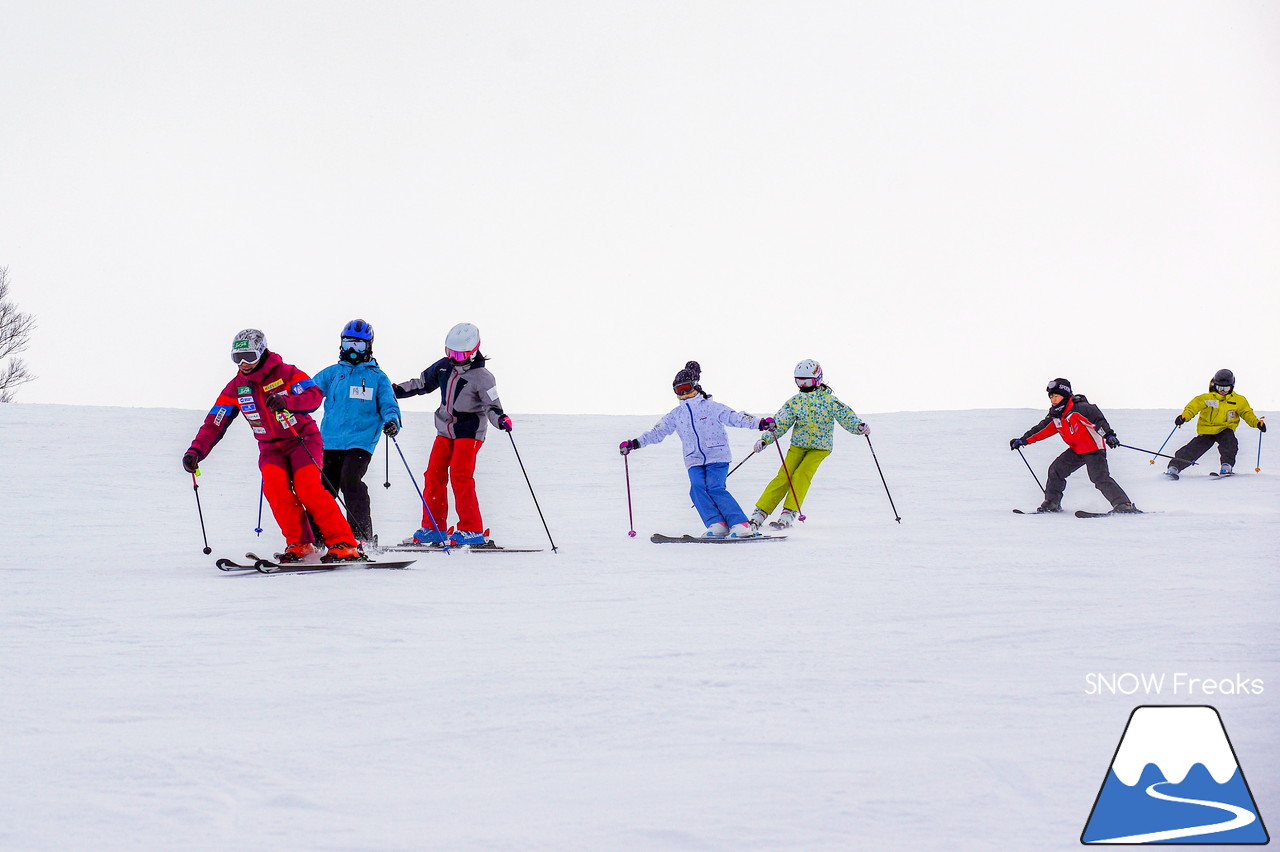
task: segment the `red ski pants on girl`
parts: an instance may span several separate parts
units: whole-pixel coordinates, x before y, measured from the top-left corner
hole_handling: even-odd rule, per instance
[[[474,473],[477,455],[483,443],[479,440],[463,438],[452,439],[437,435],[433,445],[424,479],[426,506],[423,513],[422,526],[426,528],[446,529],[448,510],[447,488],[451,480],[458,519],[457,529],[474,532],[482,532],[484,528],[475,488]]]
[[[336,501],[323,486],[320,471],[313,462],[311,456],[322,457],[323,444],[316,435],[303,446],[294,441],[292,448],[276,449],[261,448],[259,466],[262,474],[264,494],[288,544],[309,541],[312,537],[306,518],[307,513],[316,521],[327,544],[331,545],[340,542],[355,544],[356,540],[347,521]]]

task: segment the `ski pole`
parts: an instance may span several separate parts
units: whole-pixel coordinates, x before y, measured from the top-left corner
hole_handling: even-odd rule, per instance
[[[1262,438],[1265,433],[1264,431],[1259,431],[1259,437],[1257,453],[1257,459],[1255,469],[1255,473],[1260,473],[1260,463]],[[1258,419],[1265,427],[1265,417]]]
[[[780,443],[776,439],[773,443],[777,448],[782,464],[783,471],[785,472],[790,492],[797,505],[797,519],[801,522],[806,521],[806,516],[801,513],[800,505],[800,501],[794,487],[789,469],[788,470],[781,448]]]
[[[443,531],[443,529],[436,520],[433,515],[421,490],[417,484],[416,477],[409,465],[402,451],[399,447],[398,442],[394,436],[388,436],[395,445],[397,452],[400,456],[405,467],[425,509],[434,529]],[[443,549],[447,551],[451,546],[446,542]]]
[[[200,523],[204,546],[203,553],[207,555],[211,553],[211,548],[208,544],[206,530],[202,512],[198,490],[199,487],[196,481],[196,477],[199,473],[198,469],[191,474]]]
[[[260,480],[260,495],[257,526],[255,528],[255,533],[260,536],[263,532],[262,523],[263,507],[265,487],[265,482]]]
[[[550,532],[524,466],[513,438],[512,433],[508,430],[504,430],[509,438],[528,488],[549,539],[553,553],[557,553],[558,551]]]
[[[1028,469],[1031,473],[1042,493],[1045,493],[1045,488],[1040,482],[1037,475],[1035,474],[1034,470],[1026,459],[1023,453],[1020,445],[1017,449]]]
[[[323,467],[316,460],[314,456],[306,445],[302,437],[297,432],[293,426],[288,426],[289,431],[292,433],[312,463],[318,470],[325,488],[330,492],[341,506],[345,514],[349,514],[347,507],[339,493],[338,488],[331,483],[325,472]]]
[[[389,479],[389,462],[390,442],[384,444],[385,452],[384,488],[388,490],[391,486]]]
[[[1175,432],[1180,426],[1176,425],[1165,440],[1160,446],[1159,450],[1155,451],[1157,456],[1164,448]],[[1155,455],[1149,460],[1149,464],[1155,464]]]
[[[633,517],[631,492],[629,476],[629,466],[628,455],[623,454],[624,464],[624,471],[626,482],[627,504],[630,528],[627,536],[635,538],[636,534]]]
[[[1143,453],[1152,453],[1153,455],[1170,459],[1176,459],[1176,457],[1156,451],[1152,451],[1120,443],[1117,446],[1137,451]],[[1199,463],[1194,461],[1189,464],[1194,465]]]
[[[898,514],[881,469],[876,455],[868,434],[865,434],[866,438],[878,471],[890,503],[895,515],[895,521],[901,524],[901,518]]]

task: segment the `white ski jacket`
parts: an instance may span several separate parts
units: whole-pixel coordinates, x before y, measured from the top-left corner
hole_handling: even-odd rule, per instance
[[[731,426],[747,429],[757,429],[760,420],[749,413],[736,411],[723,404],[700,395],[684,401],[666,415],[650,430],[640,435],[637,439],[641,447],[658,443],[673,432],[679,434],[683,447],[686,468],[717,463],[729,463],[732,459],[725,426]]]

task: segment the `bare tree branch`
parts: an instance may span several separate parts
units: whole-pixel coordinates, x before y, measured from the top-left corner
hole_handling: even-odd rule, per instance
[[[19,311],[16,305],[8,299],[9,284],[7,267],[0,267],[0,362],[26,349],[36,324],[33,316]],[[0,403],[11,402],[13,398],[13,389],[36,378],[20,359],[13,358],[7,363],[0,363]]]

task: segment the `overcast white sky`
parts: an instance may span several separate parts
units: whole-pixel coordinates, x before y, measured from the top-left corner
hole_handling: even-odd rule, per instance
[[[1226,365],[1260,412],[1280,404],[1275,338],[1280,267],[1280,5],[1272,2],[597,2],[0,2],[0,265],[8,266],[13,298],[40,323],[26,360],[40,380],[19,390],[17,401],[206,408],[232,373],[229,342],[240,327],[262,327],[272,348],[313,374],[333,361],[342,324],[359,316],[376,326],[378,360],[394,380],[408,379],[442,354],[444,332],[459,320],[478,324],[508,411],[519,412],[664,413],[673,403],[669,381],[688,358],[703,362],[705,388],[735,408],[772,412],[792,391],[791,366],[805,356],[820,359],[835,390],[860,412],[1045,406],[1044,382],[1062,374],[1104,408],[1179,408]]]

